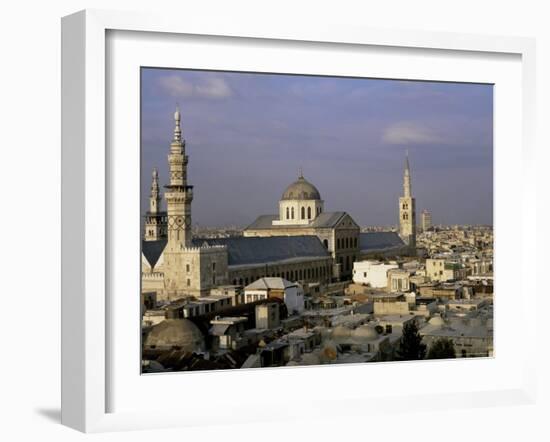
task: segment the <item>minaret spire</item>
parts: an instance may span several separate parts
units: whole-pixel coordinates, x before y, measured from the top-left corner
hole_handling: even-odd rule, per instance
[[[404,169],[403,182],[403,196],[406,197],[411,197],[412,194],[411,189],[411,184],[410,167],[409,163],[408,148],[406,151],[405,165]]]
[[[151,190],[150,199],[150,213],[156,213],[159,211],[160,201],[160,196],[158,176],[158,169],[153,167],[152,178]]]
[[[415,199],[412,195],[411,184],[411,176],[408,152],[408,149],[406,152],[403,176],[403,196],[399,198],[399,229],[401,238],[404,240],[409,247],[409,251],[412,255],[416,255],[416,222]]]
[[[173,251],[181,250],[184,247],[190,246],[192,241],[191,226],[191,203],[193,199],[193,186],[188,185],[187,180],[187,170],[188,158],[185,152],[185,141],[182,137],[181,122],[181,116],[178,104],[174,113],[175,128],[172,141],[170,145],[170,152],[168,156],[169,170],[170,176],[169,183],[166,187],[165,196],[167,207],[168,231],[168,250]]]
[[[179,106],[180,105],[176,104],[176,110],[174,114],[175,125],[173,142],[181,142],[181,133],[182,135],[181,128],[181,116]]]

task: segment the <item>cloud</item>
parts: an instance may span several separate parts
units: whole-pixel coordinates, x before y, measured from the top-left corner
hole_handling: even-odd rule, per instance
[[[411,122],[398,122],[389,125],[384,131],[382,138],[383,142],[396,145],[411,144],[440,144],[444,142],[444,139],[432,129],[417,123]]]
[[[216,99],[221,99],[233,96],[233,91],[224,79],[215,77],[211,77],[203,79],[195,83],[185,79],[178,75],[161,76],[158,80],[158,84],[163,91],[174,98],[187,98],[192,97]]]

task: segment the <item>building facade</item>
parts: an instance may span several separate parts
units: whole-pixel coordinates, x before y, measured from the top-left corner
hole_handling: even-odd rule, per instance
[[[421,214],[421,221],[422,231],[425,232],[429,230],[431,228],[432,224],[432,216],[430,212],[428,210],[424,209]]]

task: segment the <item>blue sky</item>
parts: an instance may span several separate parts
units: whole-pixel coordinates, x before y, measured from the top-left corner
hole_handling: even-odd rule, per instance
[[[157,69],[143,68],[141,85],[142,212],[147,209],[152,167],[158,167],[162,185],[168,181],[167,156],[173,130],[173,113],[177,102],[181,108],[183,134],[187,144],[189,184],[194,185],[193,222],[205,226],[248,225],[260,214],[277,213],[278,201],[286,186],[296,179],[301,166],[306,178],[317,186],[325,203],[325,211],[346,210],[361,226],[397,224],[397,201],[402,191],[402,173],[405,153],[408,148],[411,167],[413,194],[416,198],[418,215],[424,207],[431,211],[435,224],[492,224],[493,178],[493,89],[491,85],[327,77]]]

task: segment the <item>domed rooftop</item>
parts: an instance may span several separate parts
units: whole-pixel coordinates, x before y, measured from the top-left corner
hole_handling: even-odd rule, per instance
[[[445,321],[443,319],[440,315],[435,315],[435,316],[431,318],[428,322],[430,325],[437,326],[441,326],[445,325]]]
[[[353,331],[353,337],[362,340],[366,340],[368,341],[373,340],[378,338],[378,334],[375,329],[375,327],[371,325],[366,324],[360,326]]]
[[[188,319],[166,319],[152,328],[147,337],[144,343],[145,347],[161,349],[170,349],[176,347],[188,352],[199,352],[204,350],[205,346],[204,336],[196,325]]]
[[[314,185],[308,182],[301,174],[297,181],[296,181],[287,187],[282,196],[282,200],[321,200],[320,194],[318,190]]]

